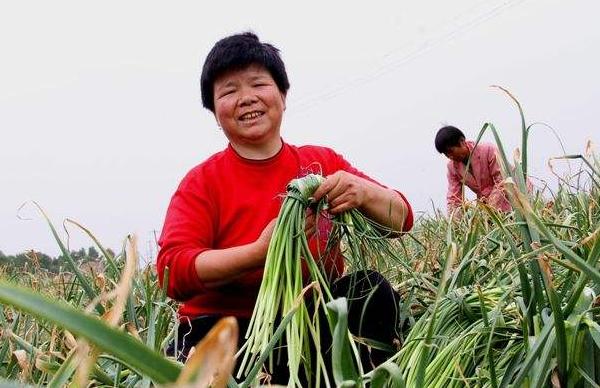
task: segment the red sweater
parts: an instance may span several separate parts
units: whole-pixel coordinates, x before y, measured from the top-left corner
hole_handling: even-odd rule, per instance
[[[267,160],[255,161],[242,158],[230,146],[194,168],[185,176],[171,200],[159,242],[160,249],[157,260],[158,275],[162,285],[165,267],[169,267],[169,281],[167,293],[170,297],[184,302],[179,309],[180,316],[194,317],[208,314],[250,317],[252,312],[262,277],[262,269],[253,272],[244,278],[216,288],[206,288],[198,277],[195,268],[195,259],[203,250],[222,249],[254,242],[269,222],[278,215],[286,187],[290,180],[311,173],[320,173],[325,176],[341,170],[372,180],[349,164],[343,157],[329,148],[314,146],[297,147],[284,143],[278,154]],[[339,273],[343,272],[343,259],[338,255],[334,264]],[[410,230],[413,220],[410,206],[404,229]],[[311,245],[311,251],[315,254],[317,245],[314,241]],[[326,242],[321,240],[321,250]]]

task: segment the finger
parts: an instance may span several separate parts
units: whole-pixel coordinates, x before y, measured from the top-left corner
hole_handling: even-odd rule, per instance
[[[329,189],[330,184],[327,183],[327,180],[324,180],[319,186],[313,193],[312,196],[314,202],[318,202],[319,201],[325,196]]]
[[[353,207],[346,202],[343,202],[339,204],[339,205],[331,207],[329,210],[330,213],[335,215],[340,214],[347,211],[351,210]]]
[[[326,194],[328,194],[333,187],[336,186],[340,178],[339,171],[333,174],[326,177],[325,179],[314,192],[313,195],[314,200],[317,201],[321,200]]]
[[[314,216],[312,220],[307,219],[305,224],[304,231],[305,235],[309,238],[316,233],[316,224],[314,221]]]
[[[315,222],[315,218],[314,215],[306,218],[305,223],[306,228],[310,228],[310,227],[314,226]]]
[[[309,238],[316,234],[316,225],[313,224],[312,226],[305,229],[305,235]]]
[[[341,181],[338,181],[336,185],[331,188],[327,194],[329,201],[330,202],[331,202],[340,196],[344,194],[347,189],[347,184],[344,182],[340,180]]]
[[[344,195],[348,189],[348,182],[344,179],[338,179],[335,183],[329,190],[327,193],[328,204],[335,200],[339,197]]]
[[[342,193],[338,196],[333,199],[329,201],[330,207],[335,208],[340,206],[344,204],[351,208],[358,207],[357,193],[351,191],[347,191]]]

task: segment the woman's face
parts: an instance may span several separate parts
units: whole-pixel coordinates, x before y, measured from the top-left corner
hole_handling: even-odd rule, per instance
[[[228,71],[215,80],[214,87],[215,116],[218,123],[233,146],[245,149],[249,147],[259,149],[274,143],[280,144],[280,127],[285,106],[285,95],[281,93],[269,72],[262,65],[251,65],[245,68]]]

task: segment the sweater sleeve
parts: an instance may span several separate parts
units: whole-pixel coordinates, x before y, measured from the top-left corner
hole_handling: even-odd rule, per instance
[[[210,185],[200,185],[197,171],[192,170],[183,180],[171,200],[167,212],[159,243],[160,248],[157,259],[157,270],[161,286],[167,286],[167,294],[175,300],[184,301],[203,291],[204,287],[196,272],[195,263],[197,255],[210,248],[214,233],[214,228],[210,214],[211,204],[209,193],[202,188]],[[165,278],[165,269],[169,268],[168,283]]]
[[[454,168],[452,162],[449,162],[447,166],[447,178],[448,184],[447,197],[447,208],[448,214],[451,214],[455,209],[461,205],[462,201],[462,184],[459,177]]]
[[[336,153],[332,150],[335,155],[338,164],[336,170],[343,170],[348,172],[354,175],[361,177],[370,181],[378,185],[387,189],[388,187],[384,185],[373,179],[364,173],[353,166],[341,155]],[[398,193],[404,202],[406,206],[407,210],[407,214],[405,216],[404,223],[402,228],[404,232],[411,230],[414,222],[414,218],[412,208],[409,202],[404,194],[394,188],[393,190]],[[336,171],[332,171],[331,173]]]
[[[490,204],[491,205],[501,210],[508,211],[512,208],[509,203],[504,192],[503,185],[503,177],[497,158],[497,148],[492,146],[488,149],[487,157],[488,169],[489,169],[492,186],[489,187],[489,192],[485,194]]]

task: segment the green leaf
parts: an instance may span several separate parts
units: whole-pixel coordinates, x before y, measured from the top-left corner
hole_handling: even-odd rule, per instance
[[[244,388],[249,387],[253,383],[265,362],[277,344],[289,323],[298,309],[296,305],[293,309],[291,309],[281,322],[273,335],[264,351],[263,351],[255,364],[246,377],[245,381],[240,384],[239,387]],[[229,379],[228,386],[234,386],[235,382],[233,379]]]
[[[5,282],[0,281],[0,302],[11,305],[30,314],[36,318],[50,321],[55,324],[68,330],[77,335],[85,338],[100,350],[113,355],[122,362],[140,374],[151,378],[157,383],[163,384],[175,381],[180,373],[180,366],[156,353],[131,336],[114,328],[97,318],[86,314],[63,302],[57,301]]]
[[[398,365],[391,362],[387,361],[377,367],[372,373],[371,383],[371,387],[383,387],[387,386],[397,388],[405,388],[406,386],[405,382],[403,378],[402,373]]]
[[[506,368],[500,384],[500,388],[506,388],[509,386],[510,382],[515,375],[517,371],[521,364],[521,362],[525,353],[525,349],[521,349],[518,353],[513,355],[510,362]]]
[[[60,388],[66,386],[68,381],[76,370],[78,365],[77,352],[75,348],[63,362],[59,369],[54,375],[52,379],[47,386],[50,388]]]
[[[546,342],[553,332],[554,322],[550,320],[544,327],[542,331],[539,336],[538,336],[534,345],[529,352],[526,359],[522,364],[521,370],[517,376],[513,385],[515,387],[521,387],[525,379],[534,366],[535,361],[542,351]]]
[[[359,377],[356,368],[350,349],[348,325],[348,311],[346,298],[338,298],[326,304],[327,308],[332,312],[331,316],[334,324],[332,350],[332,360],[333,374],[336,385],[340,385],[348,380],[357,381]]]
[[[89,299],[93,300],[97,297],[97,293],[89,280],[81,271],[71,256],[69,250],[65,246],[52,223],[47,215],[38,203],[34,201],[33,203],[38,209],[46,221],[51,230],[52,233],[70,269],[75,275]],[[96,304],[96,309],[100,315],[104,313],[104,309],[101,304]]]
[[[589,328],[589,332],[592,338],[596,344],[599,349],[600,347],[600,325],[594,321],[588,318],[584,318],[583,321]]]
[[[552,332],[548,340],[545,345],[539,360],[536,363],[536,367],[531,382],[534,387],[538,388],[542,388],[547,380],[549,375],[557,366],[557,359],[552,357],[556,347],[557,347],[556,332]]]

